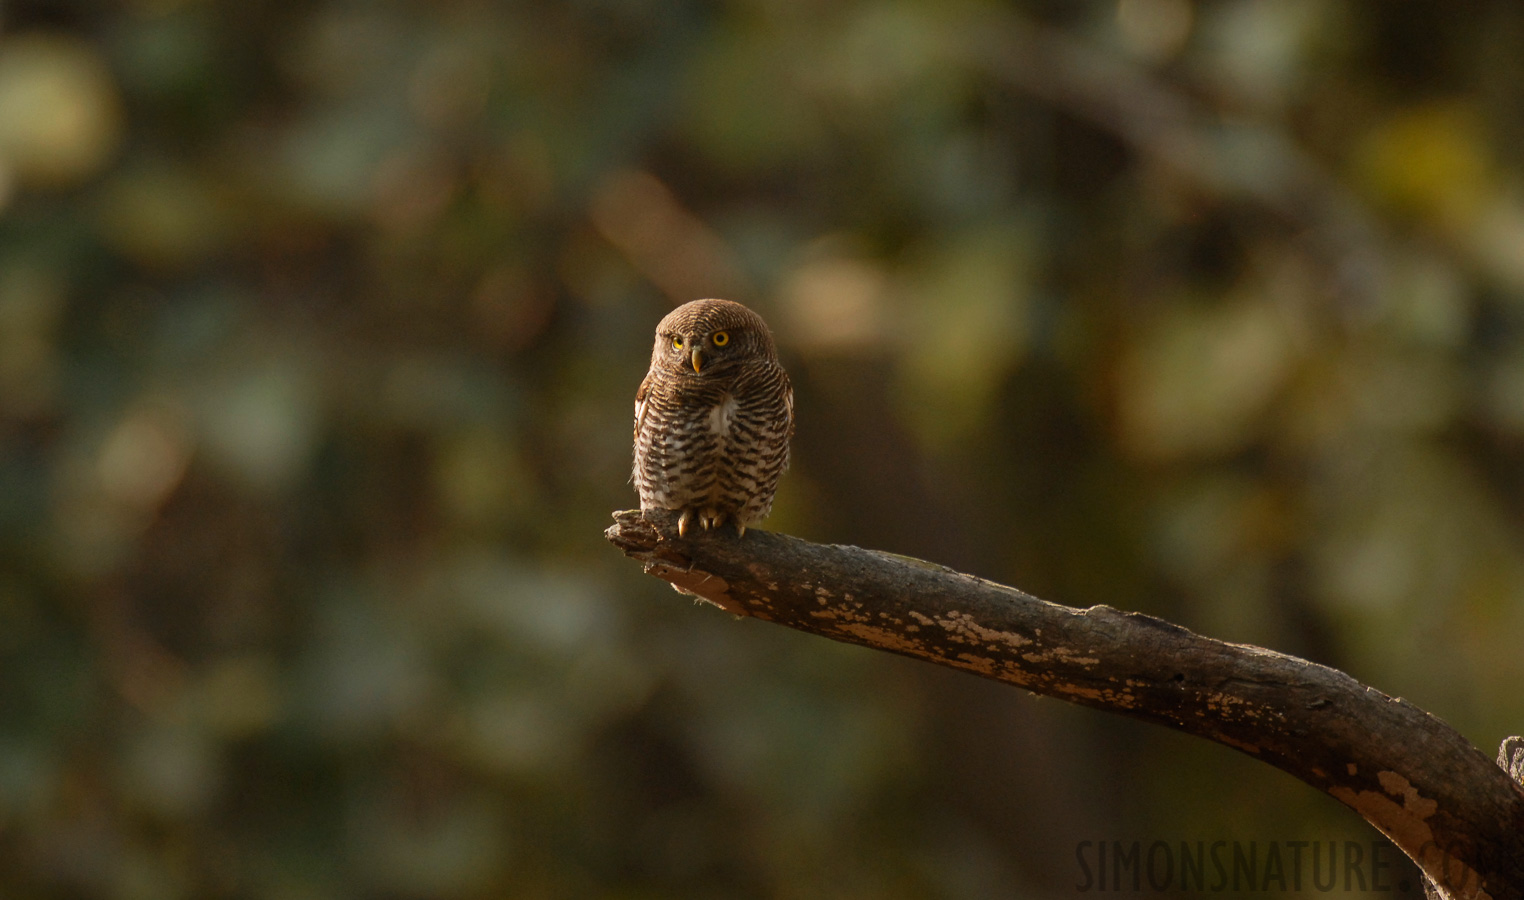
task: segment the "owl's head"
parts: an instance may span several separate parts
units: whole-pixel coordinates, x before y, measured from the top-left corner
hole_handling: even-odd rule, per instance
[[[651,366],[673,373],[702,377],[716,376],[732,371],[744,363],[758,360],[777,363],[777,354],[770,332],[761,317],[741,304],[721,299],[704,299],[690,302],[678,307],[661,320],[656,330]]]

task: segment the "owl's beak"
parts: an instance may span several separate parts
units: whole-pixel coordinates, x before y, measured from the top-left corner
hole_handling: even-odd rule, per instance
[[[691,364],[693,369],[696,374],[701,372],[701,368],[703,363],[703,358],[700,350],[696,348],[691,351]]]

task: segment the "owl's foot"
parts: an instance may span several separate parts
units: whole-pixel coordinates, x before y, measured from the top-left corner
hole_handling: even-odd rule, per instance
[[[678,529],[680,537],[685,537],[690,525],[695,522],[705,530],[709,530],[720,527],[724,522],[726,515],[711,508],[702,510],[685,509],[681,511],[678,522]],[[737,524],[738,531],[744,535],[745,526]]]

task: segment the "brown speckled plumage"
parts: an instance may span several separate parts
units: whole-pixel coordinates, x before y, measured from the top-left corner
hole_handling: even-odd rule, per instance
[[[742,531],[769,514],[778,482],[788,464],[793,421],[791,384],[778,359],[773,340],[763,320],[743,305],[720,299],[693,300],[671,312],[657,326],[651,364],[635,398],[634,479],[642,509],[661,508],[681,511],[680,530],[684,532],[692,521],[707,529],[728,523]]]

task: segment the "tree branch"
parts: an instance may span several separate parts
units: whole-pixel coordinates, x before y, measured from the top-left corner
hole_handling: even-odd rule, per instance
[[[605,536],[651,574],[739,616],[751,616],[821,636],[910,656],[1020,686],[1033,692],[1148,721],[1227,745],[1285,771],[1347,804],[1393,841],[1450,897],[1524,900],[1524,788],[1450,726],[1404,700],[1387,696],[1336,670],[1259,647],[1215,641],[1151,616],[1098,606],[1082,610],[1049,603],[1007,587],[912,558],[847,546],[818,544],[754,529],[739,538],[729,529],[678,538],[675,513],[622,511]]]

